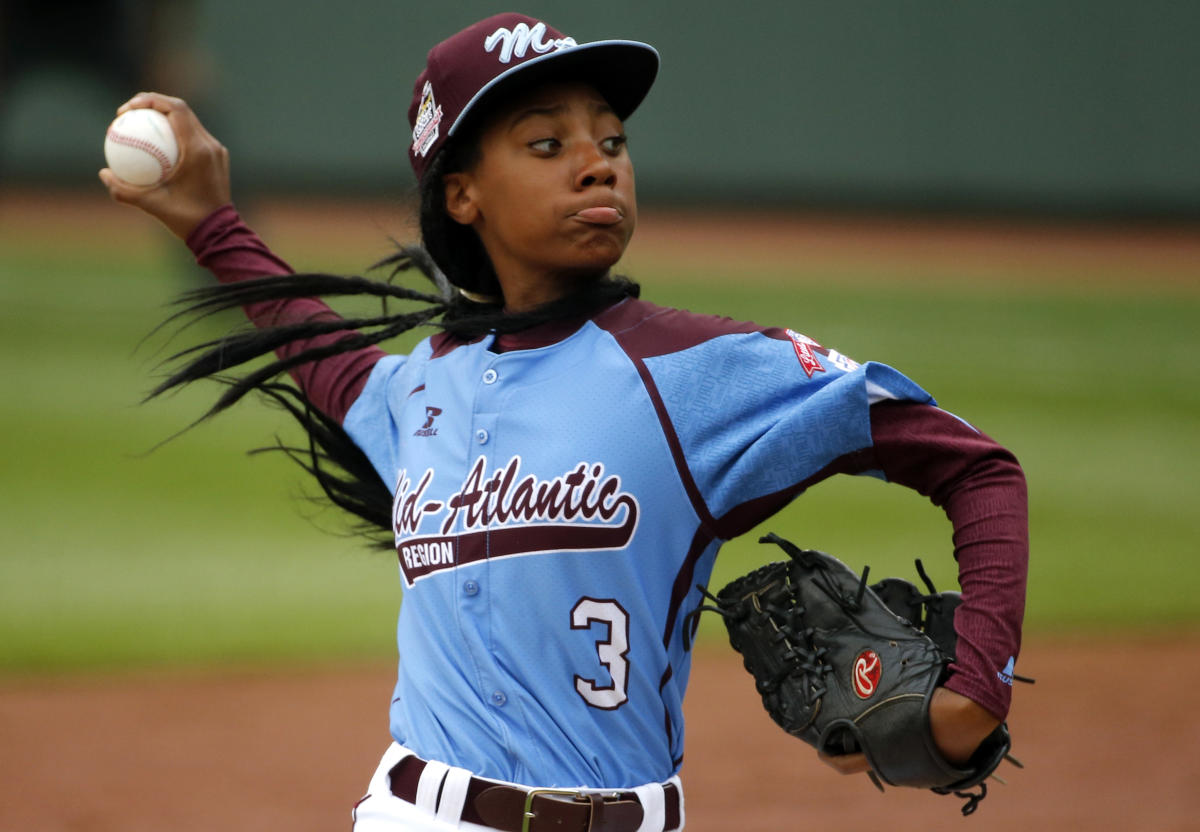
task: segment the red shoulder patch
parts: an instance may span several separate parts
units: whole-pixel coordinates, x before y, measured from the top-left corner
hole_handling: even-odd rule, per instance
[[[814,347],[819,349],[820,345],[811,339],[791,329],[787,329],[786,332],[790,339],[801,366],[808,378],[812,378],[815,372],[826,372],[814,351]]]

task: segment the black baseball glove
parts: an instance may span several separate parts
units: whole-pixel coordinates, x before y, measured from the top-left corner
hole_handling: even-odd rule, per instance
[[[959,592],[936,592],[918,560],[917,569],[930,592],[922,592],[910,582],[895,577],[868,586],[869,566],[860,577],[834,557],[815,550],[803,550],[771,533],[760,540],[780,545],[791,559],[768,564],[730,583],[714,597],[701,589],[716,605],[699,607],[691,616],[710,609],[723,616],[733,648],[740,652],[771,717],[785,730],[829,756],[864,752],[874,783],[926,788],[964,798],[963,815],[970,814],[987,794],[985,781],[1005,758],[1020,766],[1008,753],[1012,742],[1004,723],[985,740],[964,767],[951,764],[937,751],[930,728],[929,705],[935,688],[944,681],[955,654],[954,612],[960,601]]]

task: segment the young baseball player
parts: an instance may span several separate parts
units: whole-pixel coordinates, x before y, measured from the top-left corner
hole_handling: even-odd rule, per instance
[[[374,280],[294,273],[242,222],[230,201],[227,154],[181,100],[146,92],[121,108],[153,107],[167,114],[183,148],[179,170],[161,187],[133,188],[100,171],[113,199],[143,208],[185,241],[221,284],[193,296],[199,309],[243,306],[258,330],[223,341],[163,384],[163,390],[274,351],[276,360],[228,390],[216,410],[257,389],[291,405],[320,448],[312,463],[331,498],[386,533],[396,552],[404,597],[398,622],[399,674],[390,709],[391,743],[355,812],[356,830],[672,830],[684,827],[682,700],[691,666],[683,631],[722,542],[749,530],[810,486],[836,473],[871,474],[918,489],[951,519],[963,593],[957,663],[930,706],[935,742],[948,760],[963,761],[1007,714],[1011,680],[1004,672],[1019,651],[1027,556],[1024,476],[1012,455],[966,423],[936,407],[927,392],[885,364],[860,364],[795,332],[663,308],[638,299],[638,285],[610,273],[633,234],[638,210],[624,126],[655,80],[659,54],[645,43],[617,40],[581,43],[528,16],[502,14],[481,21],[433,47],[412,92],[408,157],[420,181],[422,251],[405,248],[387,262],[396,270],[418,265],[438,287],[428,294]],[[312,296],[365,292],[421,302],[375,319],[342,319]],[[439,328],[408,355],[388,354],[375,345],[420,323]],[[829,759],[842,771],[863,771],[861,756]],[[272,380],[286,370],[299,390]]]

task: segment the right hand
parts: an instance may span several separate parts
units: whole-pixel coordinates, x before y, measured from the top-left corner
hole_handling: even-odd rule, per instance
[[[228,150],[207,131],[184,100],[152,92],[140,92],[118,108],[118,116],[131,109],[152,108],[166,115],[175,133],[180,153],[176,167],[166,181],[153,186],[134,186],[120,180],[106,167],[99,172],[99,177],[115,201],[137,207],[159,220],[176,236],[185,239],[198,224],[218,208],[231,202]]]

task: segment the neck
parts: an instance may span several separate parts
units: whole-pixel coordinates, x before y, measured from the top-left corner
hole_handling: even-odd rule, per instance
[[[491,306],[490,310],[468,309],[453,306],[440,324],[454,334],[468,339],[491,332],[503,334],[522,331],[537,326],[590,314],[627,296],[637,297],[641,291],[638,285],[624,277],[618,276],[581,283],[566,283],[566,289],[555,300],[516,311],[508,304],[503,312]]]
[[[588,288],[603,279],[606,273],[580,273],[509,277],[497,275],[502,288],[504,303],[504,311],[509,314],[525,313],[572,296],[586,292]]]

